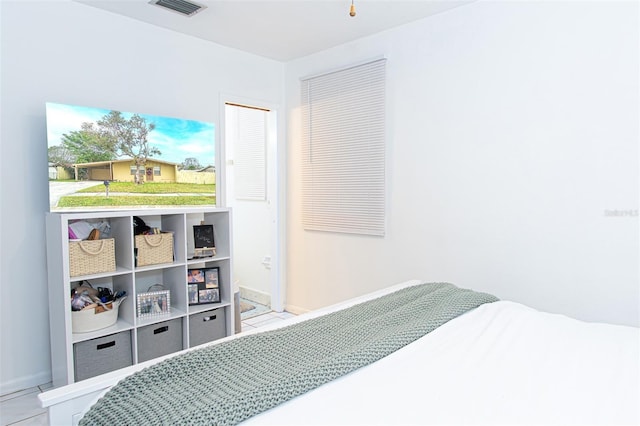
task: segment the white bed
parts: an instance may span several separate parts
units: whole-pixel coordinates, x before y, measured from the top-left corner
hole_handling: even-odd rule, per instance
[[[640,425],[640,328],[586,323],[562,316],[544,313],[513,302],[500,301],[485,304],[462,315],[383,359],[304,394],[244,422],[257,425],[307,425],[496,424],[566,425],[571,424]],[[49,411],[50,425],[75,424],[97,399],[122,378],[178,353],[43,393],[39,399]],[[267,328],[241,334],[259,333],[325,315],[421,282],[410,281],[356,299],[291,319]],[[213,344],[236,338],[231,336]]]

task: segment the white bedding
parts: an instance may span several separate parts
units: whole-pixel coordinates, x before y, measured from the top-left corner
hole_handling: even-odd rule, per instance
[[[543,313],[516,303],[502,301],[484,305],[445,324],[419,340],[379,361],[246,421],[247,425],[342,425],[507,424],[566,425],[573,424],[640,425],[640,328],[585,323],[562,316]],[[40,394],[43,406],[49,407],[51,424],[72,424],[111,386],[123,377],[171,355]],[[411,281],[252,332],[261,332],[332,312],[420,282]]]
[[[637,328],[580,322],[563,316],[543,313],[516,303],[502,301],[484,305],[442,326],[419,340],[382,360],[253,418],[244,424],[259,425],[329,425],[471,424],[540,425],[600,424],[605,425],[640,424],[640,332]]]

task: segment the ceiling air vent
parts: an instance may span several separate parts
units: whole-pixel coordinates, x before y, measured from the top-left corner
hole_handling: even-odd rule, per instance
[[[206,6],[200,5],[190,1],[182,0],[151,0],[149,3],[168,9],[181,14],[185,16],[192,16],[197,13],[206,8]]]

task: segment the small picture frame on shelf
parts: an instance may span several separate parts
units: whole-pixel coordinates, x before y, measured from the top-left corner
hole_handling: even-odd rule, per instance
[[[212,257],[216,255],[216,251],[214,237],[214,229],[213,225],[208,225],[202,224],[202,225],[193,225],[194,235],[194,258],[201,258]]]
[[[197,304],[198,302],[198,285],[196,284],[188,284],[188,290],[189,304]]]
[[[220,294],[219,267],[210,267],[208,268],[198,268],[188,269],[187,277],[187,281],[189,300],[189,305],[194,305],[212,303],[219,303],[221,299]]]
[[[219,293],[219,289],[205,289],[203,290],[199,290],[199,303],[203,304],[206,303],[215,303],[220,301]]]
[[[204,282],[204,269],[198,268],[196,269],[190,269],[188,270],[187,281],[189,283],[200,283]]]
[[[137,314],[138,318],[148,318],[165,315],[170,313],[170,290],[163,290],[161,291],[157,291],[141,293],[137,294]]]
[[[205,273],[205,287],[208,289],[218,289],[219,287],[219,272],[218,268],[210,268],[205,270],[204,275]]]

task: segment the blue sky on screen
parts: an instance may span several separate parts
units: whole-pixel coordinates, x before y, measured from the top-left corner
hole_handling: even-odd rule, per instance
[[[137,113],[149,123],[154,123],[157,127],[147,135],[149,144],[158,148],[161,152],[159,159],[179,164],[183,162],[186,158],[195,157],[202,166],[215,165],[215,125],[212,123]],[[62,136],[73,131],[80,131],[82,122],[91,122],[95,123],[110,112],[110,110],[98,108],[52,103],[46,103],[47,136],[48,146],[60,145]],[[134,113],[121,111],[122,115],[128,120]]]

